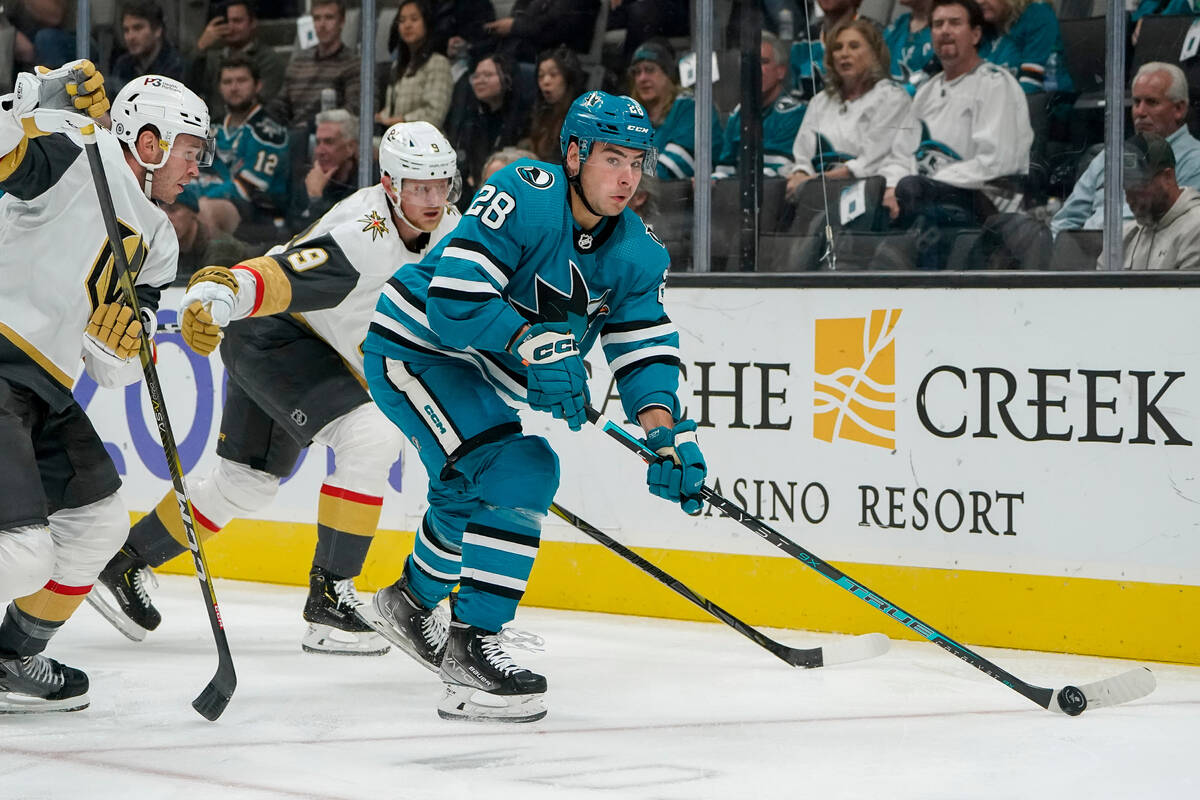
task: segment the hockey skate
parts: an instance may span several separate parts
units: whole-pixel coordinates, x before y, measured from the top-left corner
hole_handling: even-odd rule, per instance
[[[440,718],[451,720],[510,722],[531,722],[544,718],[547,712],[543,701],[547,686],[545,677],[517,665],[503,649],[504,633],[493,633],[455,620],[451,622],[449,637],[439,674],[445,685],[445,694],[437,706]]]
[[[436,673],[441,665],[448,635],[448,626],[445,609],[440,606],[426,610],[409,594],[407,576],[402,576],[398,581],[376,593],[373,601],[374,615],[368,618],[377,631],[427,669]]]
[[[161,615],[151,602],[146,586],[148,580],[157,588],[157,581],[147,563],[133,554],[126,548],[122,548],[108,563],[100,574],[87,598],[90,605],[94,608],[128,638],[134,641],[143,641],[148,632],[155,630],[161,622]]]
[[[352,578],[341,578],[320,567],[313,567],[310,573],[310,591],[303,612],[303,619],[310,624],[302,639],[302,648],[305,652],[344,655],[356,655],[373,656],[386,654],[391,648],[373,629],[359,611],[366,605],[357,597]]]
[[[76,711],[87,707],[90,701],[87,695],[89,683],[86,673],[39,654],[21,657],[0,657],[0,713],[31,713],[51,711]]]

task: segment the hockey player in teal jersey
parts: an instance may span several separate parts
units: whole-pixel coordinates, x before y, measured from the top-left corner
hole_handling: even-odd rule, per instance
[[[522,434],[520,418],[504,397],[550,413],[576,431],[584,425],[588,392],[582,357],[598,339],[616,378],[625,413],[644,427],[647,441],[663,458],[647,470],[649,490],[695,513],[706,470],[691,421],[680,419],[678,334],[661,305],[669,259],[665,250],[627,205],[644,172],[653,172],[655,153],[646,112],[637,101],[593,90],[572,103],[561,132],[562,167],[523,159],[500,170],[480,189],[457,228],[420,263],[401,268],[384,289],[364,345],[366,375],[373,398],[414,444],[429,475],[429,507],[399,581],[376,594],[375,609],[389,625],[386,635],[439,676],[447,689],[438,709],[442,718],[532,721],[545,716],[546,678],[516,664],[502,648],[501,630],[515,615],[538,549],[541,525],[558,485],[558,458],[543,438]],[[458,582],[449,629],[434,609]]]

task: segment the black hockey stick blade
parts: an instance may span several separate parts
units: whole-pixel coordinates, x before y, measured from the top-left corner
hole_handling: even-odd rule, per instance
[[[693,590],[649,561],[605,534],[577,515],[554,502],[549,510],[608,549],[636,566],[644,572],[790,665],[805,668],[815,668],[869,659],[887,653],[891,641],[885,635],[878,633],[867,634],[815,648],[793,648],[777,642]]]
[[[233,694],[237,683],[236,673],[227,648],[220,652],[218,668],[212,679],[192,703],[193,708],[202,716],[211,721],[215,721],[223,713]]]
[[[701,498],[753,533],[891,618],[1047,710],[1077,716],[1088,708],[1099,708],[1132,701],[1148,695],[1156,686],[1151,670],[1140,668],[1106,679],[1081,686],[1068,685],[1057,691],[1025,682],[891,602],[761,521],[743,508],[705,486],[700,491]],[[648,464],[659,456],[636,437],[589,406],[586,410],[588,420]]]

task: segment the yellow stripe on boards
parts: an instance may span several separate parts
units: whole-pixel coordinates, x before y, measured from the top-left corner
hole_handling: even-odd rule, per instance
[[[1200,664],[1200,587],[915,567],[837,563],[838,568],[948,636],[966,644],[1194,664]],[[793,559],[645,548],[637,548],[639,554],[751,625],[859,634],[877,630],[897,639],[924,639]],[[523,603],[534,606],[692,620],[712,621],[709,615],[600,545],[543,541]],[[316,526],[311,524],[236,520],[205,545],[209,568],[218,577],[305,586],[316,542]],[[397,579],[415,538],[411,532],[377,531],[357,588],[375,591]],[[162,566],[162,572],[192,574],[191,555],[186,553]]]

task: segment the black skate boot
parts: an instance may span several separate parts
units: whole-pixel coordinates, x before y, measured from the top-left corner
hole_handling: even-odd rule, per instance
[[[31,656],[0,656],[0,713],[32,713],[50,711],[74,711],[86,708],[89,704],[88,692],[89,682],[85,673],[39,654]]]
[[[445,610],[439,606],[432,609],[425,609],[413,598],[408,589],[407,576],[402,576],[398,581],[376,593],[373,602],[374,616],[368,619],[381,634],[427,669],[437,673],[441,664],[448,635],[448,624]]]
[[[303,618],[310,624],[302,640],[302,648],[305,652],[344,655],[383,655],[389,651],[389,646],[372,628],[360,613],[363,603],[357,596],[352,578],[341,578],[320,567],[313,567],[310,573],[310,591],[303,612]]]
[[[128,638],[134,641],[143,641],[148,632],[156,629],[161,621],[161,615],[151,602],[146,586],[148,581],[157,586],[157,582],[147,563],[124,546],[108,563],[100,574],[87,598],[88,602]]]
[[[445,694],[438,706],[438,714],[442,719],[457,720],[512,722],[531,722],[544,718],[547,712],[543,701],[547,683],[545,677],[517,665],[503,649],[503,633],[493,633],[453,619],[451,623],[449,638],[439,674],[445,685]]]

